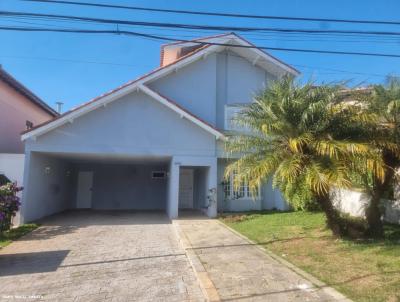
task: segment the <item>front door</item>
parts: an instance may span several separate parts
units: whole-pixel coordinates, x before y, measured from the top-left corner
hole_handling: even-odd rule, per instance
[[[182,169],[181,167],[180,171],[179,186],[179,208],[187,209],[189,208],[193,208],[193,169]]]
[[[78,175],[77,199],[77,205],[76,203],[77,208],[91,208],[92,189],[93,181],[93,172],[91,171],[80,171]]]

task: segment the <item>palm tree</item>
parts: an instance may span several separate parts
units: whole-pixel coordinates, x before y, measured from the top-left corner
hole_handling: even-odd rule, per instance
[[[366,211],[367,227],[367,235],[371,237],[379,238],[384,236],[382,218],[382,200],[388,193],[391,187],[395,185],[395,171],[400,168],[400,80],[395,78],[389,78],[387,86],[381,85],[377,85],[373,87],[371,93],[357,94],[356,98],[364,104],[366,113],[376,118],[370,118],[369,123],[365,123],[366,137],[370,142],[378,151],[382,161],[384,170],[382,175],[374,169],[364,170],[364,175],[370,173],[372,180],[371,182],[366,181],[365,186],[367,191],[370,195],[371,199]]]
[[[348,106],[345,102],[341,102],[343,98],[339,87],[330,85],[314,86],[310,83],[302,86],[291,78],[287,77],[273,83],[255,98],[256,99],[237,116],[236,122],[249,130],[233,134],[226,143],[226,150],[239,159],[229,164],[226,170],[226,176],[235,171],[234,187],[243,181],[248,182],[250,190],[256,192],[260,183],[272,178],[273,185],[283,191],[290,185],[302,184],[310,191],[326,215],[328,227],[332,230],[333,234],[338,236],[345,235],[347,231],[347,227],[340,215],[333,205],[330,196],[331,187],[351,187],[349,169],[356,158],[364,158],[369,152],[369,145],[350,138],[357,137],[360,125],[353,106]]]

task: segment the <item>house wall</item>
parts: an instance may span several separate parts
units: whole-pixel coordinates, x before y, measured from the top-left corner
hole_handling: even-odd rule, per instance
[[[211,54],[205,59],[201,59],[178,70],[174,73],[168,75],[149,84],[149,87],[170,98],[182,106],[187,110],[209,123],[215,126],[216,122],[216,64],[216,54]]]
[[[0,153],[16,153],[20,154],[24,153],[24,146],[19,134],[26,129],[26,121],[29,120],[35,125],[43,122],[53,117],[50,114],[31,102],[31,101],[4,82],[0,79]]]
[[[140,92],[135,92],[109,104],[105,107],[101,107],[58,128],[39,137],[35,141],[31,139],[27,140],[26,147],[28,151],[38,151],[89,154],[106,154],[112,156],[169,156],[176,155],[215,156],[215,137],[190,121],[187,120],[155,100]]]
[[[44,154],[34,153],[28,153],[25,162],[25,174],[24,182],[25,184],[23,193],[24,199],[22,204],[21,213],[24,223],[38,219],[66,209],[70,206],[71,179],[67,172],[71,169],[67,162]],[[49,167],[48,173],[46,173],[46,167]]]
[[[168,171],[168,167],[164,165],[146,164],[113,164],[97,163],[95,164],[74,164],[75,174],[75,186],[77,186],[77,178],[79,171],[93,171],[92,204],[92,209],[124,209],[147,210],[164,210],[166,207],[166,195],[167,179],[152,179],[152,171]],[[72,200],[76,205],[76,189]]]
[[[186,66],[167,76],[157,80],[149,85],[151,88],[172,99],[194,114],[220,129],[224,128],[225,105],[240,103],[245,104],[251,102],[254,95],[264,88],[267,82],[275,78],[275,77],[247,60],[231,52],[223,52],[209,55],[205,58]]]

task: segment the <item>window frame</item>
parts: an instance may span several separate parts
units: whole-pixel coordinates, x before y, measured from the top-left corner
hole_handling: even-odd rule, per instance
[[[238,191],[235,191],[233,184],[234,173],[231,173],[229,177],[229,181],[224,180],[226,181],[223,183],[223,187],[224,199],[229,200],[247,200],[251,199],[253,200],[257,200],[261,199],[261,184],[258,185],[258,192],[257,196],[252,196],[250,191],[249,188],[248,184],[244,184],[239,186]],[[242,189],[243,187],[243,196],[238,197],[237,193],[241,191]],[[229,193],[227,196],[227,192],[226,188],[229,187]]]

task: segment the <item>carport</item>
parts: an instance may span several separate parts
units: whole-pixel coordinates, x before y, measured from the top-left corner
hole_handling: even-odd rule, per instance
[[[54,153],[32,152],[30,159],[30,174],[25,194],[30,197],[24,210],[26,222],[68,209],[126,210],[152,210],[165,211],[167,204],[167,194],[168,170],[170,158],[162,157],[143,157],[101,156],[97,154],[74,154]]]
[[[120,210],[159,211],[166,212],[170,218],[178,217],[180,211],[193,210],[212,216],[210,205],[209,189],[213,187],[215,180],[212,176],[216,168],[214,160],[158,156],[136,156],[129,155],[50,152],[31,152],[26,160],[26,174],[24,194],[25,198],[20,212],[24,222],[32,221],[69,209]]]

